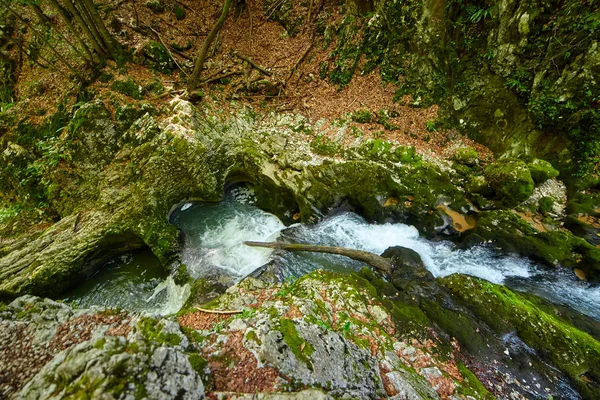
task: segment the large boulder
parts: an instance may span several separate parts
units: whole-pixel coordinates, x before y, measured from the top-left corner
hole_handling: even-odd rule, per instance
[[[528,166],[532,178],[536,184],[541,184],[549,179],[557,177],[559,175],[559,171],[554,168],[550,162],[540,159],[534,159]]]
[[[533,192],[534,188],[534,183],[529,169],[523,161],[512,159],[504,159],[491,164],[486,167],[484,173],[486,178],[490,185],[495,191],[498,198],[508,207],[513,207],[523,202],[529,198]]]
[[[426,268],[419,254],[414,250],[400,246],[394,246],[386,249],[381,255],[382,257],[391,259],[391,263],[392,267],[390,275],[391,281],[398,287],[402,286],[409,281],[429,281],[434,279],[433,275]]]

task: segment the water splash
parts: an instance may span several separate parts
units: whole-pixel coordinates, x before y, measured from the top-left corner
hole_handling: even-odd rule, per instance
[[[187,235],[182,255],[182,260],[194,278],[224,274],[238,281],[274,257],[279,259],[283,276],[300,276],[318,268],[337,270],[358,270],[364,266],[360,263],[341,256],[313,253],[274,252],[270,249],[254,248],[243,245],[243,241],[281,241],[339,246],[369,251],[380,255],[388,247],[397,245],[411,248],[420,254],[426,267],[437,277],[458,273],[471,275],[538,295],[551,301],[569,306],[578,311],[600,320],[600,288],[577,280],[570,272],[563,269],[547,269],[523,257],[499,255],[487,248],[477,247],[458,251],[451,242],[432,242],[420,237],[416,228],[401,223],[370,224],[356,214],[347,213],[332,217],[312,226],[296,224],[286,228],[278,218],[247,203],[252,196],[244,192],[237,193],[246,204],[236,202],[235,196],[219,204],[199,204],[187,203],[174,212],[170,219]],[[172,278],[166,274],[155,257],[148,251],[119,258],[109,263],[95,276],[69,294],[64,298],[84,307],[94,305],[123,308],[132,311],[149,311],[165,315],[178,311],[189,294],[189,287],[176,285]]]
[[[231,202],[225,202],[220,204],[196,205],[189,209],[176,212],[172,217],[173,222],[186,233],[186,241],[182,256],[182,260],[192,277],[197,278],[213,274],[217,271],[228,274],[240,279],[267,262],[272,251],[268,249],[250,248],[242,243],[249,240],[264,241],[272,241],[277,239],[281,230],[286,227],[278,218],[255,207],[250,205]]]
[[[285,228],[277,218],[252,206],[230,202],[213,205],[197,205],[178,213],[174,221],[186,234],[188,238],[184,251],[184,261],[197,277],[218,269],[239,279],[265,263],[272,257],[278,258],[284,276],[300,276],[318,268],[337,270],[359,270],[364,264],[341,256],[327,254],[279,252],[272,255],[271,250],[252,248],[242,245],[244,240],[272,241],[276,239],[289,242],[320,244],[358,249],[380,254],[388,247],[398,245],[413,249],[421,256],[426,267],[437,277],[442,277],[455,273],[472,275],[497,284],[506,284],[516,289],[533,293],[555,302],[569,306],[596,319],[600,319],[600,288],[579,281],[566,270],[547,269],[526,258],[513,255],[500,255],[484,246],[464,250],[458,249],[450,242],[434,242],[421,238],[415,227],[399,223],[370,224],[356,214],[346,213],[329,218],[313,226],[298,224]]]

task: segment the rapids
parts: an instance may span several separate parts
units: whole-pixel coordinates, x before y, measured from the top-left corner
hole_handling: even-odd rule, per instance
[[[577,280],[570,271],[547,268],[523,257],[502,255],[486,247],[476,247],[466,250],[456,249],[453,243],[446,241],[433,242],[420,237],[416,228],[400,223],[370,224],[361,217],[349,212],[327,218],[315,225],[296,224],[287,227],[275,216],[252,205],[252,194],[239,188],[229,193],[224,202],[216,204],[183,203],[170,216],[171,222],[183,231],[186,238],[182,254],[182,261],[193,278],[224,275],[238,281],[271,260],[276,258],[285,277],[298,277],[320,267],[340,271],[361,269],[363,264],[341,256],[311,253],[274,252],[270,249],[254,248],[243,245],[243,241],[281,241],[339,246],[369,251],[380,255],[387,247],[398,245],[410,248],[420,254],[426,267],[438,278],[455,273],[469,274],[497,284],[504,284],[514,289],[533,293],[552,301],[572,308],[600,321],[600,288]],[[180,309],[189,293],[189,285],[179,286],[164,272],[150,251],[119,257],[108,263],[93,277],[67,295],[65,299],[81,306],[95,305],[117,307],[135,311],[147,311],[162,314],[174,313]]]

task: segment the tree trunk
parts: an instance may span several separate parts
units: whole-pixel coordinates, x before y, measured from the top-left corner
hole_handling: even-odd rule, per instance
[[[96,10],[96,9],[91,0],[82,0],[85,7],[89,13],[93,22],[95,26],[99,32],[104,42],[109,54],[114,57],[115,45],[112,37],[108,31],[104,23]]]
[[[391,269],[391,264],[390,260],[370,252],[340,247],[316,245],[298,244],[292,244],[277,242],[261,242],[247,241],[243,244],[254,247],[260,247],[278,249],[289,251],[296,251],[315,252],[342,255],[358,261],[364,262],[370,265],[382,273],[390,275]]]
[[[68,11],[72,14],[80,28],[81,28],[88,38],[97,54],[103,59],[108,55],[106,51],[103,47],[101,42],[97,41],[100,39],[92,31],[88,25],[84,20],[82,15],[76,8],[74,3],[70,0],[65,0],[64,3]]]
[[[83,39],[81,35],[79,35],[77,31],[73,25],[65,9],[59,4],[57,0],[50,0],[51,5],[55,8],[60,15],[68,30],[72,32],[76,37],[78,41],[82,47],[88,58],[90,62],[94,63],[94,58],[91,52]]]
[[[202,72],[207,53],[218,32],[219,32],[225,21],[231,5],[232,0],[225,0],[222,12],[216,24],[210,32],[204,43],[195,65],[193,73],[188,82],[188,92],[194,91],[198,86]]]

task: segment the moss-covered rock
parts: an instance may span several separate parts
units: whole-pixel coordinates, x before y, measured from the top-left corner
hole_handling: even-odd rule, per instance
[[[527,166],[523,161],[511,159],[504,159],[488,165],[485,169],[484,174],[491,187],[495,190],[497,196],[505,204],[510,207],[515,206],[528,199],[533,192],[534,184],[531,174]]]
[[[544,160],[539,159],[535,159],[528,165],[531,175],[531,176],[535,183],[538,184],[542,183],[549,179],[559,176],[559,171],[554,168],[550,163]]]
[[[157,71],[167,74],[171,73],[175,68],[176,66],[168,50],[160,42],[150,41],[144,47],[142,53],[150,67]],[[175,10],[183,10],[183,17],[185,17],[185,10],[178,5]]]
[[[540,260],[550,265],[571,268],[577,267],[585,272],[589,279],[595,281],[600,280],[600,250],[578,237],[567,231],[539,231],[534,227],[514,212],[508,211],[488,211],[480,213],[477,225],[465,239],[464,243],[470,246],[476,244],[490,242],[507,252],[517,253]]]
[[[561,318],[538,307],[527,299],[503,286],[493,284],[474,278],[457,275],[453,275],[440,281],[452,294],[497,332],[501,334],[515,331],[526,344],[539,351],[572,379],[586,398],[596,398],[600,393],[598,386],[600,379],[596,366],[600,361],[600,342],[588,334],[575,328]]]
[[[458,163],[469,166],[473,166],[477,164],[479,160],[479,155],[476,150],[471,147],[464,148],[458,148],[452,156],[452,160]]]

